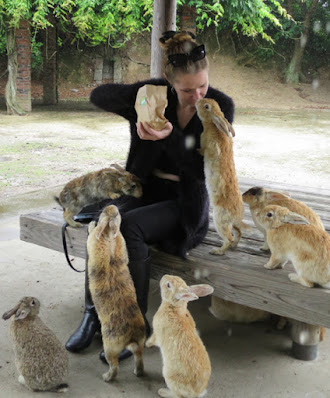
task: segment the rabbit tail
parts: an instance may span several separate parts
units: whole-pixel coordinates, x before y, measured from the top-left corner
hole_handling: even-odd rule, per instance
[[[69,385],[65,383],[63,383],[59,384],[59,385],[55,387],[50,390],[52,392],[64,393],[68,391],[69,387]]]

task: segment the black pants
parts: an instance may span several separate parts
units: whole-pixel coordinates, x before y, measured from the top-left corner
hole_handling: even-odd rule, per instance
[[[129,196],[122,196],[117,199],[104,201],[98,204],[100,209],[112,204],[117,206],[122,217],[121,230],[127,246],[129,261],[139,261],[147,259],[149,255],[148,245],[172,238],[176,235],[179,228],[179,209],[176,201],[178,186],[179,182],[174,182],[153,177],[151,181],[147,185],[143,187],[143,195],[140,199]]]

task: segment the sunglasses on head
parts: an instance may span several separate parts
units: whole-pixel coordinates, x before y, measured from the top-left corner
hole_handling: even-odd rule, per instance
[[[190,61],[195,62],[204,59],[206,55],[206,52],[204,44],[194,48],[190,53],[181,53],[168,55],[168,60],[167,64],[171,64],[175,67],[180,67],[185,65]]]
[[[168,40],[174,37],[176,34],[183,33],[189,34],[192,38],[192,39],[196,39],[195,35],[191,32],[187,31],[167,31],[163,33],[162,32],[162,37],[158,40],[160,40],[160,42],[164,43]]]

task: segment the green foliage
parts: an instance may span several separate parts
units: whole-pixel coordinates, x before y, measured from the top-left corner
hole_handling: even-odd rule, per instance
[[[275,0],[209,0],[205,1],[199,0],[177,0],[180,6],[185,5],[196,7],[197,27],[200,31],[213,24],[218,28],[218,32],[229,27],[235,32],[251,37],[260,36],[267,41],[274,42],[272,38],[265,30],[265,26],[270,24],[282,30],[282,25],[279,18],[290,19],[290,17],[279,1]]]
[[[35,30],[44,29],[52,24],[49,20],[49,15],[54,15],[60,29],[70,37],[71,42],[79,41],[81,40],[93,46],[103,43],[107,43],[114,47],[119,47],[125,44],[131,37],[133,33],[140,32],[151,29],[153,4],[153,0],[0,0],[0,37],[2,38],[5,34],[5,29],[9,27],[18,27],[20,19],[30,20],[32,33],[35,34]],[[0,52],[3,51],[3,46],[0,41]]]

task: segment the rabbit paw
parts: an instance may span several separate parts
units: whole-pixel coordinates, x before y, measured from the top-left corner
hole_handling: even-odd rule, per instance
[[[223,248],[214,248],[208,252],[212,255],[223,255],[225,253],[226,249],[224,251]]]
[[[18,377],[18,382],[21,384],[26,386],[25,378],[21,375]]]
[[[158,390],[158,395],[163,398],[177,398],[177,395],[173,394],[169,389],[165,388],[162,388]]]
[[[295,282],[307,287],[313,287],[314,285],[314,283],[310,282],[304,278],[302,276],[295,273],[291,273],[287,275],[291,281]]]
[[[117,368],[113,368],[111,369],[107,372],[103,374],[103,380],[106,382],[113,381],[117,374]]]
[[[117,193],[108,193],[108,195],[110,198],[111,199],[116,199],[120,197],[121,195]]]

